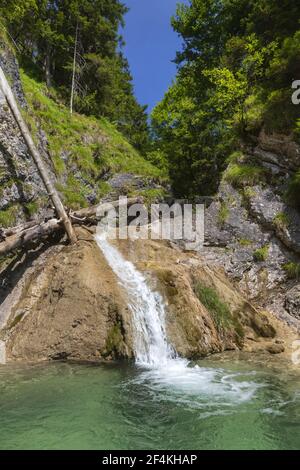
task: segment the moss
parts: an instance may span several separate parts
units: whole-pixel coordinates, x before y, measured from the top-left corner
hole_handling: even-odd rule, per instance
[[[221,226],[223,226],[227,220],[230,214],[230,213],[229,209],[225,201],[222,201],[220,205],[220,208],[218,214],[218,224]]]
[[[240,151],[235,151],[226,159],[227,163],[230,164],[241,163],[244,159],[244,154]]]
[[[25,314],[26,313],[21,313],[19,314],[18,314],[8,326],[8,329],[12,329],[13,328],[21,321]]]
[[[247,247],[251,246],[253,242],[251,240],[242,238],[243,239],[239,239],[239,242],[240,246]]]
[[[269,245],[266,245],[254,251],[253,256],[254,261],[258,262],[262,262],[267,260],[269,253]]]
[[[266,174],[264,169],[260,167],[256,166],[247,165],[243,165],[236,163],[230,165],[226,171],[224,175],[224,179],[229,183],[238,188],[243,187],[246,185],[251,186],[255,184],[261,183],[265,181]]]
[[[254,189],[250,187],[246,187],[245,189],[244,187],[243,194],[246,199],[250,199],[254,197],[255,197],[256,193]]]
[[[229,330],[233,329],[241,339],[244,335],[243,328],[238,319],[233,316],[228,305],[221,300],[216,290],[203,284],[198,282],[196,285],[195,290],[196,294],[200,301],[207,309],[212,316],[218,330],[220,331]]]
[[[286,228],[290,224],[290,220],[287,214],[283,213],[279,213],[274,217],[273,221],[274,225],[279,228]]]
[[[287,274],[288,278],[290,279],[294,279],[299,280],[300,278],[300,263],[290,262],[283,265],[283,268]]]
[[[105,357],[113,355],[119,356],[122,350],[124,343],[122,332],[121,324],[117,323],[109,331],[106,343],[106,349],[104,355],[103,353],[104,357]]]

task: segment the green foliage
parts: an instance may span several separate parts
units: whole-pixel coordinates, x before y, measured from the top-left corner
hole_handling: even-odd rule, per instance
[[[38,201],[32,201],[26,204],[25,205],[25,209],[29,215],[29,216],[33,216],[34,214],[38,212],[39,208],[39,204]]]
[[[257,166],[243,165],[237,164],[233,164],[229,166],[224,175],[224,179],[231,184],[237,188],[246,186],[252,186],[260,183],[264,181],[265,177],[265,170],[262,168]]]
[[[225,161],[241,140],[247,142],[259,133],[261,129],[289,134],[294,131],[296,119],[299,115],[299,109],[291,103],[291,84],[299,75],[300,51],[299,9],[294,0],[275,1],[271,0],[194,0],[187,5],[178,5],[176,14],[172,20],[173,27],[183,40],[183,50],[177,53],[178,74],[173,84],[152,113],[152,127],[158,150],[162,151],[169,163],[171,180],[176,194],[185,197],[197,194],[209,194],[214,192],[226,165]],[[234,181],[251,179],[251,185],[258,172],[246,169],[241,173],[239,167],[233,167],[232,174]],[[230,163],[239,164],[243,161],[236,155],[230,158]]]
[[[244,247],[248,247],[252,245],[254,243],[251,240],[242,238],[243,239],[239,239],[239,242],[240,246]]]
[[[279,228],[285,228],[290,224],[290,220],[288,215],[284,213],[279,213],[274,217],[273,221],[275,225]]]
[[[267,260],[269,253],[269,245],[266,245],[254,251],[253,256],[254,261],[259,262],[263,262]]]
[[[284,265],[283,264],[283,268],[287,274],[288,278],[290,279],[294,279],[299,280],[300,276],[300,263],[290,262]]]
[[[119,50],[122,40],[119,33],[127,7],[119,0],[37,0],[2,0],[0,7],[0,17],[4,20],[11,37],[16,40],[20,60],[24,67],[36,78],[44,78],[49,89],[53,86],[59,89],[61,95],[68,104],[70,100],[75,40],[77,36],[76,47],[77,53],[75,71],[76,84],[74,106],[77,111],[98,117],[105,116],[113,122],[139,151],[146,152],[148,145],[148,129],[146,107],[138,104],[133,91],[132,79],[127,61]]]
[[[14,226],[16,221],[16,218],[18,210],[18,206],[14,205],[6,209],[0,211],[0,229],[1,227],[5,228]]]
[[[227,220],[230,214],[230,212],[228,206],[225,201],[222,201],[220,205],[220,208],[218,214],[218,222],[220,226],[223,226],[224,224]]]
[[[220,300],[218,293],[214,289],[203,284],[198,282],[195,288],[196,295],[197,295],[200,301],[207,309],[212,316],[218,330],[222,332],[222,331],[230,329],[234,329],[238,335],[238,336],[243,337],[243,330],[237,318],[233,316],[228,305]]]
[[[109,185],[102,181],[102,175],[109,173],[130,173],[163,181],[166,177],[164,172],[154,166],[137,152],[116,128],[104,118],[89,117],[75,113],[71,117],[68,108],[64,106],[52,89],[51,98],[45,85],[29,77],[25,72],[21,71],[22,82],[29,108],[24,115],[34,137],[40,127],[45,130],[47,136],[48,148],[58,179],[65,182],[57,185],[64,197],[65,203],[72,208],[85,207],[88,203],[88,197],[95,186],[98,200],[110,191]]]

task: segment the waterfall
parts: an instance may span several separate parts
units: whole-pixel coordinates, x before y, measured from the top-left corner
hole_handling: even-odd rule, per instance
[[[252,399],[260,385],[252,381],[241,381],[239,372],[227,374],[225,370],[194,365],[185,359],[178,357],[167,340],[165,320],[165,309],[163,300],[160,294],[151,290],[146,281],[145,277],[137,270],[133,264],[125,259],[119,251],[109,241],[107,235],[104,231],[95,237],[97,243],[108,263],[118,278],[120,283],[128,295],[128,305],[133,315],[134,341],[134,347],[135,359],[138,366],[142,366],[145,370],[138,375],[134,382],[142,385],[151,383],[154,390],[162,390],[185,394],[184,402],[187,406],[191,402],[193,407],[195,406],[195,396],[200,402],[206,396],[214,400],[214,404],[218,403],[224,407],[224,398],[228,399],[228,406]],[[179,400],[176,394],[174,399]],[[191,400],[187,396],[192,396]]]
[[[156,367],[166,365],[168,361],[175,357],[175,353],[168,343],[166,335],[164,302],[160,294],[151,290],[147,284],[145,277],[139,272],[131,262],[127,261],[115,247],[111,245],[104,233],[96,235],[96,240],[99,247],[102,251],[108,263],[118,278],[123,288],[126,289],[129,301],[129,307],[133,315],[134,339],[134,351],[137,364],[150,367]]]

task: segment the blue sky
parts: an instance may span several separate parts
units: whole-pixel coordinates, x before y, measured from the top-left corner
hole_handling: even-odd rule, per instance
[[[180,0],[122,0],[130,8],[130,12],[125,16],[126,26],[122,32],[126,45],[124,49],[125,55],[129,61],[130,67],[134,80],[134,86],[136,95],[140,103],[149,105],[148,111],[152,109],[158,101],[160,101],[173,79],[176,73],[176,66],[172,61],[175,57],[176,53],[181,47],[181,40],[173,30],[170,23],[171,16],[175,13],[177,4]],[[181,3],[187,3],[187,0],[181,0]]]

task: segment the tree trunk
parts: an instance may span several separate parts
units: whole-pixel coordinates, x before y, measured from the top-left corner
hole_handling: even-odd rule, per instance
[[[49,176],[48,171],[41,157],[41,156],[34,143],[28,128],[21,114],[11,89],[11,88],[0,66],[0,87],[11,111],[18,125],[22,135],[26,143],[39,172],[40,176],[53,203],[57,213],[65,229],[71,243],[76,243],[77,239],[70,220],[67,215],[58,193],[55,188]]]
[[[44,65],[45,70],[45,74],[46,84],[48,89],[51,88],[52,84],[51,71],[51,66],[50,53],[49,48],[47,48],[46,53]]]
[[[2,231],[1,235],[5,241],[0,242],[0,256],[5,255],[14,250],[23,247],[27,244],[37,240],[41,241],[51,235],[62,229],[60,220],[54,218],[46,222],[40,223],[40,224],[32,222]],[[98,220],[97,215],[98,206],[94,206],[70,213],[74,221],[74,224],[81,225],[88,223],[92,223],[96,224]],[[127,206],[129,207],[137,203],[143,203],[143,198],[129,198],[127,201]],[[115,201],[108,204],[116,208],[117,208],[121,205],[119,201]]]
[[[72,78],[71,90],[70,107],[70,114],[74,113],[73,112],[73,106],[75,90],[75,86],[76,66],[77,52],[78,32],[78,24],[77,22],[75,38],[74,51],[73,63]]]

